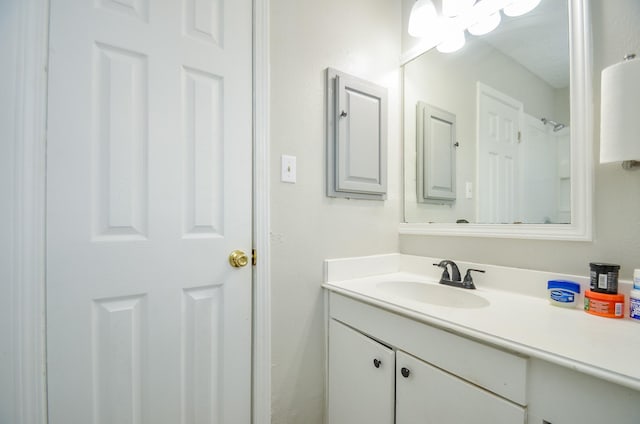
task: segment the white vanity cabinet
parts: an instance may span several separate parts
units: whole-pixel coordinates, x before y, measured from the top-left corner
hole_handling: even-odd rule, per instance
[[[603,423],[640,424],[640,391],[621,385],[535,357],[530,357],[452,332],[377,306],[374,300],[359,300],[328,290],[328,424],[357,424],[361,423],[420,424],[428,423],[449,424],[472,423],[511,424],[598,424]],[[618,355],[613,347],[610,354]]]
[[[355,401],[347,419],[340,421],[334,415],[326,414],[328,424],[381,422],[399,424],[523,423],[530,424],[640,424],[640,366],[637,361],[640,350],[640,325],[630,319],[612,320],[587,314],[580,310],[550,306],[541,282],[552,279],[572,279],[576,276],[468,263],[463,263],[462,268],[483,268],[491,278],[483,280],[474,294],[487,302],[484,306],[473,308],[468,303],[440,302],[441,287],[436,283],[439,273],[424,275],[416,271],[428,269],[441,259],[392,254],[367,257],[330,260],[326,262],[325,289],[328,354],[328,410]],[[360,356],[370,372],[374,371],[372,354],[382,358],[383,351],[394,364],[385,368],[385,386],[356,372],[357,366],[345,360]],[[447,296],[457,301],[472,293],[451,287]],[[383,406],[385,413],[373,412],[374,418],[360,418],[359,411],[364,409],[374,411]],[[344,340],[351,338],[377,350],[368,351]],[[345,327],[343,340],[336,338],[335,328]],[[580,277],[580,283],[588,286],[588,277]],[[336,366],[342,363],[344,371],[336,373]],[[393,390],[388,389],[390,380],[395,385]],[[348,378],[352,369],[355,379]]]
[[[335,424],[365,423],[372,424],[394,424],[394,387],[395,355],[393,350],[350,328],[334,320],[330,320],[329,327],[330,340],[329,349],[328,422]]]
[[[525,409],[472,384],[403,352],[397,351],[396,356],[396,424],[439,423],[469,423],[478,422],[496,424],[512,424],[525,422]]]
[[[365,423],[394,423],[399,424],[484,422],[514,424],[526,422],[525,393],[526,359],[458,336],[334,293],[329,293],[328,354],[328,424]]]

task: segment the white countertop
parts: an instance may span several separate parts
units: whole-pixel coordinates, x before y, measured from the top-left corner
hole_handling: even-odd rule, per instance
[[[551,305],[545,296],[547,279],[556,278],[572,279],[585,286],[587,278],[509,268],[460,263],[461,273],[469,266],[487,269],[487,274],[474,278],[477,289],[471,292],[488,300],[490,305],[480,308],[458,308],[434,305],[397,296],[376,287],[378,283],[392,281],[410,281],[438,285],[439,272],[423,266],[438,259],[412,257],[410,266],[402,266],[407,263],[405,255],[383,255],[375,257],[357,258],[347,260],[327,261],[324,287],[331,291],[389,310],[393,312],[528,356],[551,362],[640,391],[640,323],[628,318],[614,319],[591,315],[581,310],[582,296],[576,309],[569,309]],[[509,275],[521,281],[508,284],[504,281]],[[411,272],[417,268],[424,268],[428,272]],[[624,307],[628,310],[628,295]],[[514,290],[503,290],[507,286]],[[459,288],[450,288],[454,290],[466,290]]]

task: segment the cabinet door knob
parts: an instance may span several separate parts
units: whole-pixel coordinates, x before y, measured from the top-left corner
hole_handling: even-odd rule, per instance
[[[402,368],[401,369],[401,373],[403,377],[407,378],[410,374],[410,370],[408,368],[404,367]]]
[[[374,360],[373,358],[373,363],[375,367],[375,368],[379,368],[381,365],[381,361],[379,359],[375,358]]]

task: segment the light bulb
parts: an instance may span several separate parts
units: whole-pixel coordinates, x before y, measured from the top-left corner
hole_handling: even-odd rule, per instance
[[[523,15],[529,12],[535,8],[540,4],[541,0],[517,0],[503,9],[506,16],[515,17]]]
[[[437,20],[437,13],[434,5],[431,0],[417,0],[414,4],[411,10],[409,19],[408,32],[411,36],[418,37],[424,37],[431,31],[433,26]]]
[[[443,0],[442,5],[442,12],[443,16],[449,17],[453,17],[458,16],[463,14],[473,7],[475,0]]]
[[[450,33],[443,42],[437,45],[437,50],[442,53],[451,53],[456,51],[460,49],[464,46],[466,40],[465,39],[464,31],[456,31]]]
[[[500,24],[501,20],[501,15],[499,11],[498,11],[490,15],[483,17],[476,23],[470,26],[468,30],[470,34],[478,36],[486,34],[494,30]]]

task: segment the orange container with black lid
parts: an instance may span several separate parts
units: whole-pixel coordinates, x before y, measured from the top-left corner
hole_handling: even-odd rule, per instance
[[[608,294],[595,292],[591,290],[586,290],[584,301],[584,310],[589,313],[594,315],[611,318],[624,318],[624,295],[620,294]]]

